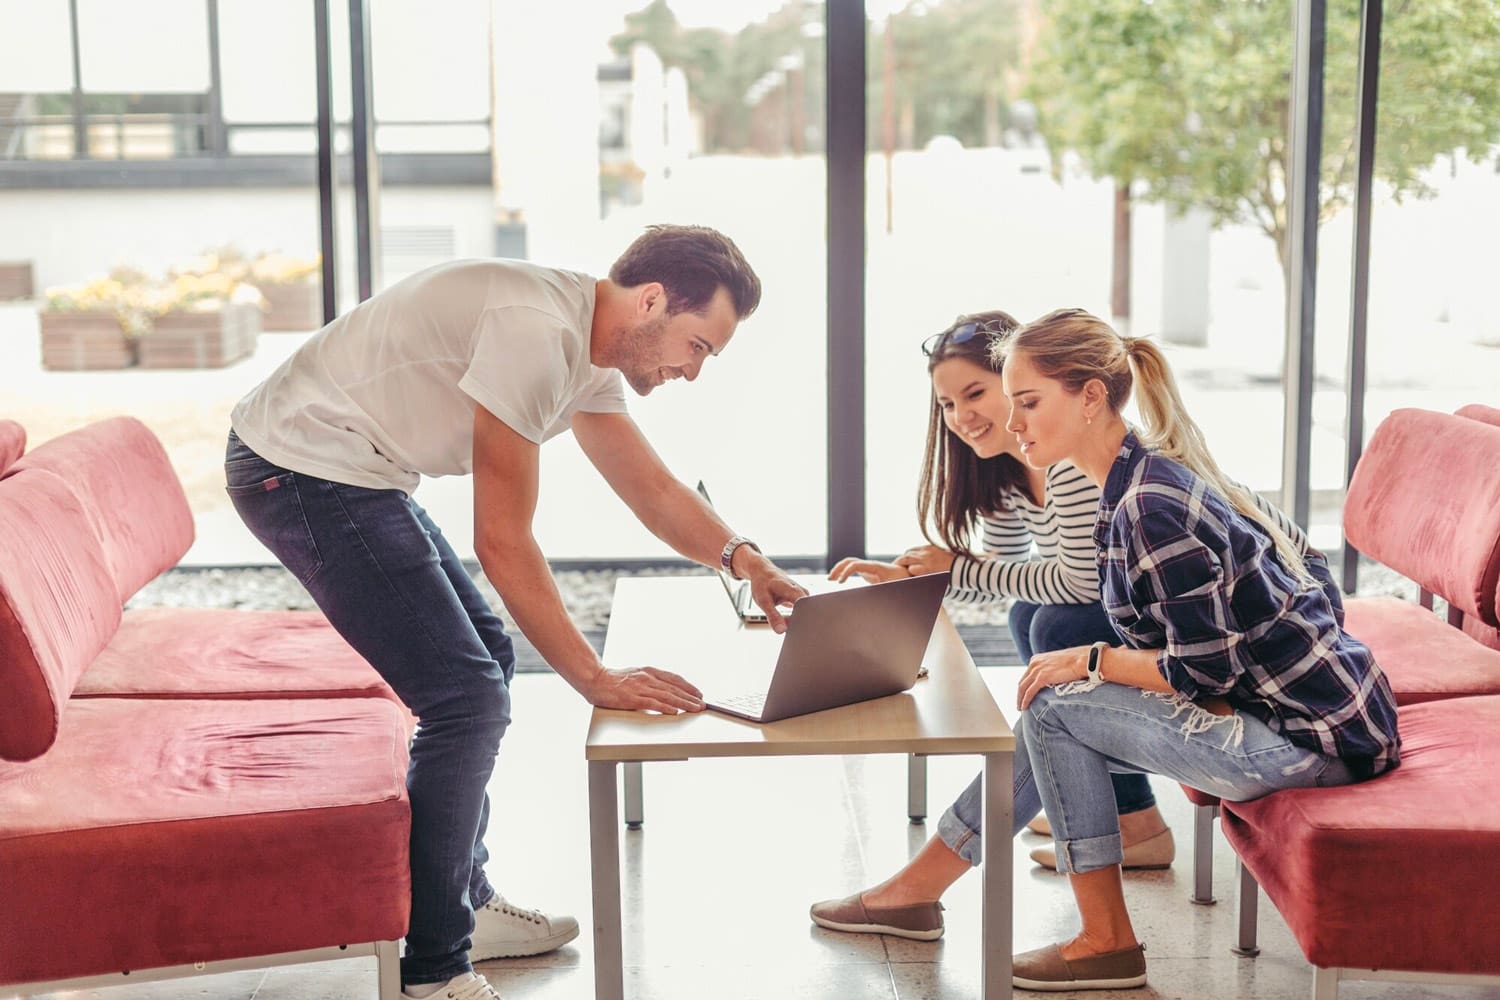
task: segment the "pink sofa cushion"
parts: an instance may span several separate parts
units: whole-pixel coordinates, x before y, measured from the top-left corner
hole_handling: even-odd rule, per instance
[[[1348,489],[1343,516],[1344,534],[1357,549],[1448,600],[1450,604],[1492,625],[1500,624],[1495,585],[1500,575],[1500,444],[1500,427],[1448,414],[1412,409],[1397,409],[1378,426],[1359,462]]]
[[[1318,966],[1480,974],[1500,974],[1500,949],[1495,946],[1500,917],[1500,797],[1483,777],[1500,771],[1500,697],[1475,697],[1405,706],[1401,709],[1402,763],[1396,770],[1365,783],[1337,788],[1288,790],[1247,803],[1224,803],[1222,826],[1227,839],[1285,919],[1309,961]]]
[[[1500,629],[1483,624],[1475,617],[1466,615],[1463,622],[1463,631],[1477,642],[1491,649],[1500,651]]]
[[[11,420],[0,419],[0,475],[4,474],[24,453],[26,441],[25,431],[21,424]]]
[[[121,603],[160,573],[176,564],[194,540],[193,519],[183,489],[158,438],[136,418],[120,417],[94,423],[38,445],[16,463],[16,469],[45,468],[65,478],[82,499],[107,558]]]
[[[22,470],[0,480],[0,760],[28,760],[46,752],[56,738],[62,712],[79,676],[112,636],[121,618],[121,606],[100,545],[91,529],[81,501],[61,478],[43,470]]]
[[[1345,598],[1346,632],[1368,645],[1386,673],[1399,706],[1476,695],[1500,695],[1500,650],[1482,646],[1432,612],[1416,604],[1393,597]],[[1220,801],[1215,795],[1182,786],[1187,796],[1195,805],[1214,805]]]
[[[344,641],[319,611],[250,611],[186,608],[144,608],[125,611],[117,633],[75,685],[74,698],[97,697],[199,698],[384,697],[396,697],[370,665]]]
[[[24,917],[10,920],[0,938],[0,985],[397,938],[405,932],[409,905],[409,807],[405,789],[406,735],[397,707],[383,699],[168,701],[100,698],[70,705],[57,746],[37,762],[0,768],[0,877],[8,898],[25,900]]]
[[[1447,624],[1444,619],[1414,603],[1392,597],[1346,598],[1345,631],[1368,645],[1390,681],[1398,705],[1482,694],[1500,694],[1500,652],[1480,645],[1462,631]]]

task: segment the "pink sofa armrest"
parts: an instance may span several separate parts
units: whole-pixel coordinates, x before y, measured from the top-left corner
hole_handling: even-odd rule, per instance
[[[111,638],[121,619],[121,606],[100,545],[89,524],[81,502],[65,481],[45,470],[21,470],[0,481],[0,760],[23,761],[43,755],[56,739],[63,710],[81,673]]]

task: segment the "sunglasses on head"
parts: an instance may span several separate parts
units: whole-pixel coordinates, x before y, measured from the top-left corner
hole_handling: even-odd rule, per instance
[[[945,344],[962,344],[972,339],[977,335],[1003,332],[1003,321],[993,319],[984,321],[966,321],[925,339],[922,344],[923,354],[930,357]]]

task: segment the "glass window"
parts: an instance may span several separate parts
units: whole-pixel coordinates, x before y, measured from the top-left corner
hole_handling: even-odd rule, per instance
[[[63,93],[71,91],[73,85],[69,17],[66,5],[58,3],[37,3],[32,0],[0,0],[0,25],[6,25],[6,30],[0,32],[0,94]]]
[[[1370,243],[1366,393],[1363,417],[1366,439],[1392,410],[1410,406],[1450,413],[1468,403],[1500,404],[1500,318],[1487,296],[1500,267],[1500,233],[1491,222],[1500,216],[1500,98],[1491,54],[1500,46],[1500,7],[1484,3],[1409,7],[1387,4],[1383,25]],[[1318,338],[1312,477],[1315,534],[1331,547],[1338,544],[1345,468],[1345,383],[1354,243],[1354,133],[1359,26],[1357,9],[1329,7],[1327,115],[1322,196],[1327,204],[1318,260]],[[1390,581],[1365,577],[1360,588],[1388,586]]]
[[[1060,307],[1082,307],[1131,335],[1150,336],[1167,350],[1187,407],[1227,472],[1256,489],[1274,493],[1280,484],[1285,283],[1277,246],[1284,220],[1284,119],[1291,48],[1285,5],[1230,5],[1208,30],[1170,4],[1100,5],[1084,0],[945,0],[932,3],[891,3],[871,22],[868,72],[870,99],[868,430],[870,551],[891,554],[920,540],[914,500],[930,405],[928,378],[918,344],[964,313],[1001,308],[1024,322]]]
[[[89,92],[127,94],[154,93],[201,93],[208,89],[210,75],[208,45],[207,9],[202,0],[153,0],[148,16],[143,7],[106,0],[77,0],[82,87]]]
[[[630,397],[631,413],[671,469],[690,484],[702,477],[730,522],[774,553],[821,554],[825,548],[825,173],[822,151],[822,4],[789,3],[773,11],[658,2],[634,12],[627,3],[588,19],[569,5],[496,5],[493,12],[494,186],[463,218],[486,227],[487,244],[473,249],[459,232],[453,255],[497,253],[604,275],[617,255],[651,223],[705,224],[734,238],[763,280],[764,301],[720,358],[709,361],[695,384],[671,383],[645,398]],[[672,557],[670,549],[646,531],[596,474],[569,435],[546,445],[535,531],[548,557],[593,560]],[[471,483],[465,479],[424,481],[420,497],[463,553],[471,543]],[[397,207],[398,188],[387,186],[382,198],[387,283],[392,280],[391,227],[432,225],[439,214],[414,201]],[[395,85],[386,75],[394,62],[424,73],[417,51],[398,58],[377,49],[376,94]]]
[[[62,118],[42,139],[34,128],[13,148],[0,124],[0,164],[12,172],[0,189],[0,300],[0,333],[0,395],[7,415],[24,424],[32,447],[86,423],[125,413],[141,419],[161,438],[186,491],[196,522],[196,541],[186,563],[259,563],[271,558],[245,531],[223,493],[222,457],[231,406],[321,324],[318,197],[309,153],[261,163],[252,182],[231,154],[219,156],[210,143],[209,34],[202,0],[153,4],[148,18],[138,6],[83,0],[78,4],[88,155],[114,167],[74,163],[70,81],[15,70],[9,55],[0,55],[0,89],[21,87],[18,103]],[[297,2],[221,5],[221,63],[227,67],[226,100],[234,121],[314,122],[316,105],[310,70],[312,18]],[[67,4],[49,3],[26,8],[27,43],[70,68]],[[8,27],[17,23],[15,6],[7,0],[0,17]],[[18,34],[0,34],[1,53]]]

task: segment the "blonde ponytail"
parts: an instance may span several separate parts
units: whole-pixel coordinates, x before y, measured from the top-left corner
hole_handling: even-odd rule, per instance
[[[1123,342],[1133,371],[1138,392],[1138,408],[1145,424],[1142,442],[1189,468],[1229,501],[1240,514],[1260,525],[1272,540],[1284,566],[1300,577],[1308,580],[1310,576],[1298,546],[1254,501],[1248,490],[1224,474],[1213,458],[1201,429],[1187,413],[1166,358],[1157,346],[1144,338],[1124,337]]]
[[[1138,407],[1145,426],[1140,435],[1142,443],[1188,468],[1224,497],[1241,515],[1261,526],[1271,539],[1284,567],[1305,580],[1312,579],[1297,543],[1257,506],[1250,492],[1223,473],[1211,455],[1202,431],[1187,413],[1165,356],[1155,344],[1143,338],[1119,336],[1107,323],[1080,309],[1060,309],[1020,328],[1004,345],[997,345],[1001,353],[1024,352],[1044,376],[1060,381],[1074,393],[1095,378],[1105,386],[1109,408],[1118,414],[1129,399],[1133,386],[1138,390]]]

